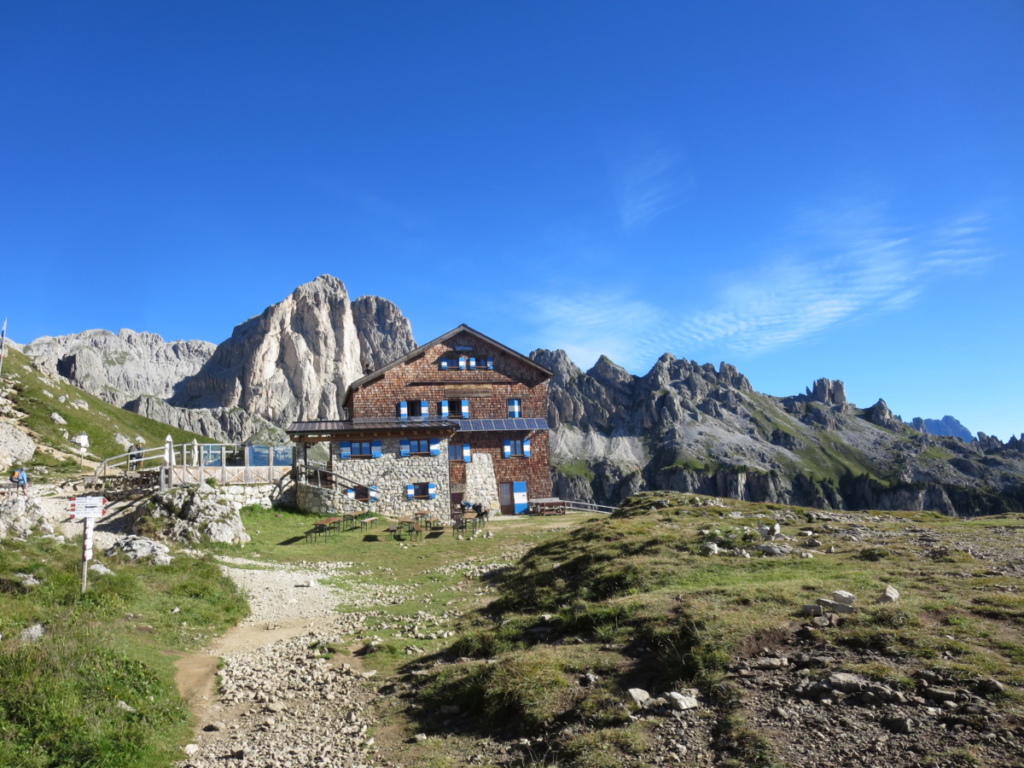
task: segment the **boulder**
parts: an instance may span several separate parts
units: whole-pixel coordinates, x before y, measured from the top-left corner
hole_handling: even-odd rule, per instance
[[[153,495],[152,500],[145,504],[135,522],[136,531],[159,529],[162,536],[178,541],[197,543],[203,541],[242,544],[249,542],[250,538],[245,531],[239,512],[241,503],[223,498],[216,488],[202,484],[198,485],[181,486]]]
[[[0,498],[0,541],[8,536],[17,537],[22,537],[26,536],[45,522],[44,513],[42,508],[33,497],[17,493]]]
[[[900,599],[900,594],[898,590],[891,585],[887,585],[883,593],[879,598],[878,603],[893,603]]]
[[[165,544],[141,536],[131,535],[118,540],[104,553],[109,557],[113,557],[119,553],[131,560],[145,560],[151,558],[155,565],[169,565],[172,559],[169,553],[169,547]]]

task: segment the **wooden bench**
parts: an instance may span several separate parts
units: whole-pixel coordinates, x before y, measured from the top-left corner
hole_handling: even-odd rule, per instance
[[[391,534],[392,539],[397,539],[400,533],[400,528],[397,524],[393,524],[385,529],[385,533]]]
[[[365,517],[359,519],[360,526],[362,531],[368,530],[379,518],[376,516],[371,516]]]

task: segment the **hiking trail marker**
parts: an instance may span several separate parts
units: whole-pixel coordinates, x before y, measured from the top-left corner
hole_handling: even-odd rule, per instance
[[[81,519],[84,525],[81,582],[81,591],[83,595],[86,591],[88,578],[88,562],[93,556],[94,521],[105,515],[107,501],[104,497],[96,496],[87,496],[83,497],[70,497],[70,517],[75,520]]]

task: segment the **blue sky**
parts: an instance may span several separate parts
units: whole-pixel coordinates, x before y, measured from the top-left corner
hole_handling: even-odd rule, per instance
[[[760,392],[795,395],[820,376],[845,380],[850,399],[864,407],[881,397],[902,417],[956,415],[967,427],[1003,438],[1024,432],[1021,289],[1024,285],[1024,5],[1016,0],[955,2],[450,2],[2,2],[0,6],[0,249],[8,278],[1,311],[16,341],[99,328],[150,331],[169,339],[224,340],[235,326],[323,272],[338,276],[355,296],[375,293],[397,303],[422,342],[465,322],[519,349],[564,348],[584,370],[602,353],[642,375],[663,351],[702,362],[736,364]]]

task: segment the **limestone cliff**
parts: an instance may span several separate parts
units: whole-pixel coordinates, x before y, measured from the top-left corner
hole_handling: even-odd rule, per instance
[[[214,353],[216,345],[203,341],[179,341],[165,342],[160,335],[123,329],[116,334],[106,330],[93,330],[57,337],[40,337],[23,348],[41,370],[54,376],[59,375],[82,389],[120,407],[143,394],[164,398],[171,397],[175,383],[198,372]]]
[[[176,384],[171,405],[193,408],[241,408],[250,414],[281,424],[297,419],[336,419],[340,417],[342,401],[347,385],[362,375],[360,346],[347,289],[337,278],[325,275],[298,288],[286,299],[236,327],[230,338],[218,346],[214,354],[198,373]]]

